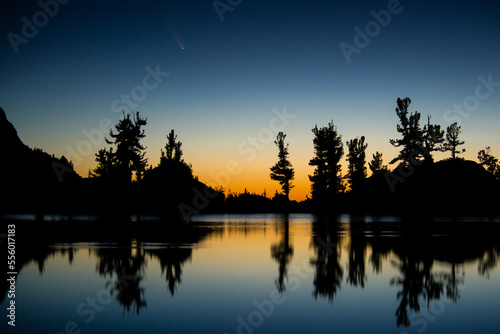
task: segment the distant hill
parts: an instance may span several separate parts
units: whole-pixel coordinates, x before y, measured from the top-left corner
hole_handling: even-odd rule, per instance
[[[407,170],[402,173],[396,168],[390,174],[373,176],[368,178],[360,193],[347,200],[347,206],[352,212],[359,208],[367,213],[402,215],[408,219],[432,216],[488,216],[500,214],[500,182],[496,179],[479,164],[473,161],[458,159],[451,159],[432,163],[425,163],[417,167],[413,171]]]
[[[499,213],[500,193],[499,181],[495,179],[493,175],[485,170],[481,165],[473,161],[457,159],[450,159],[423,166],[415,171],[402,185],[398,192],[398,204],[407,212],[412,209],[418,217],[419,212],[437,215],[471,215],[486,216]]]

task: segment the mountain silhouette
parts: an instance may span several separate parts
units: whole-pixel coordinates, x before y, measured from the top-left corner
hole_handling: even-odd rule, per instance
[[[33,149],[24,144],[19,137],[15,128],[7,119],[5,111],[0,107],[0,149],[3,155],[0,172],[3,177],[2,193],[5,199],[0,208],[0,214],[8,214],[24,213],[35,214],[40,218],[45,214],[71,215],[80,214],[91,214],[117,221],[129,220],[132,214],[153,214],[163,216],[183,216],[187,218],[191,215],[211,210],[223,200],[223,195],[208,187],[193,176],[187,164],[179,162],[163,163],[157,167],[148,169],[143,181],[120,184],[97,178],[82,178],[74,171],[73,166],[64,156],[58,158],[39,149]]]
[[[24,144],[18,136],[17,131],[13,125],[8,121],[4,110],[0,106],[0,149],[2,150],[4,157],[15,156],[28,155],[30,150],[29,147]]]
[[[60,196],[65,192],[69,191],[73,184],[80,178],[71,165],[65,157],[58,158],[39,149],[32,149],[25,145],[19,137],[15,128],[7,119],[5,111],[0,107],[0,151],[2,155],[2,162],[0,166],[0,173],[3,178],[3,185],[2,190],[4,202],[0,209],[0,213],[4,213],[8,210],[11,213],[29,212],[36,213],[50,209],[50,211],[63,211],[68,200],[67,196]],[[59,178],[55,168],[64,169],[65,173],[64,181]]]

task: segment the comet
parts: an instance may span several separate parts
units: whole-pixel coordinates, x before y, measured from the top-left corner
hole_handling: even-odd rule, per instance
[[[179,35],[175,29],[170,29],[170,33],[173,38],[174,38],[176,42],[183,51],[185,48],[182,43],[180,39]]]

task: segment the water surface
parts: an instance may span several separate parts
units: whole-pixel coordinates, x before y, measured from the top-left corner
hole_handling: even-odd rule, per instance
[[[332,219],[321,219],[309,214],[286,215],[211,215],[194,217],[183,231],[163,229],[155,233],[127,233],[118,229],[114,232],[125,237],[95,240],[87,237],[55,240],[35,244],[20,251],[16,293],[16,333],[103,333],[108,332],[131,333],[141,332],[150,333],[385,333],[500,332],[500,274],[498,268],[499,240],[497,230],[490,225],[462,222],[451,229],[452,221],[438,228],[404,228],[398,219],[353,219],[347,215]],[[14,332],[3,315],[2,332]],[[2,309],[6,310],[9,298],[3,293]]]

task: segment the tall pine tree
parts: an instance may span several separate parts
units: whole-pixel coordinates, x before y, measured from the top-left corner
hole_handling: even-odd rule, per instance
[[[312,130],[315,136],[313,140],[314,148],[314,156],[308,164],[315,167],[314,174],[308,176],[312,184],[312,195],[313,199],[326,199],[344,190],[342,182],[341,169],[340,161],[344,153],[342,138],[338,131],[332,120],[326,127],[318,128],[317,124]]]
[[[96,160],[98,163],[98,168],[95,170],[98,174],[104,171],[102,168],[112,171],[114,177],[122,182],[131,182],[134,172],[137,180],[140,180],[146,168],[147,160],[145,157],[145,147],[139,142],[145,137],[144,130],[141,128],[147,124],[147,118],[140,118],[139,111],[131,117],[131,114],[123,114],[123,118],[115,126],[116,133],[111,129],[109,133],[111,140],[106,139],[107,144],[113,144],[117,147],[114,153],[111,148],[110,151],[102,150],[97,154]],[[110,169],[110,163],[114,168]]]
[[[294,179],[294,169],[288,158],[289,153],[288,150],[288,143],[285,144],[285,140],[286,136],[283,132],[279,132],[276,139],[275,143],[278,148],[278,160],[274,166],[270,168],[271,172],[270,177],[273,180],[278,181],[282,188],[282,190],[288,201],[289,195],[290,189],[295,186],[290,182]]]
[[[401,134],[402,138],[398,139],[390,139],[390,143],[395,147],[402,147],[397,157],[392,160],[390,164],[400,161],[406,165],[410,164],[412,159],[417,160],[425,159],[427,161],[433,161],[432,155],[432,151],[441,151],[440,145],[444,140],[444,132],[439,125],[430,123],[431,116],[428,114],[427,123],[422,129],[420,123],[421,114],[417,111],[409,114],[408,110],[411,103],[411,98],[407,97],[403,99],[397,98],[397,107],[395,110],[400,122],[397,126],[397,131]]]
[[[348,149],[347,159],[348,165],[348,171],[347,176],[349,180],[351,191],[356,191],[367,175],[366,160],[366,149],[368,145],[365,142],[365,137],[361,135],[361,138],[352,139],[346,142]]]
[[[451,151],[452,159],[456,159],[458,154],[464,153],[466,149],[458,150],[457,147],[463,145],[466,141],[460,141],[459,136],[461,132],[461,126],[458,126],[457,122],[456,122],[447,127],[446,134],[446,139],[442,146],[442,151]]]

